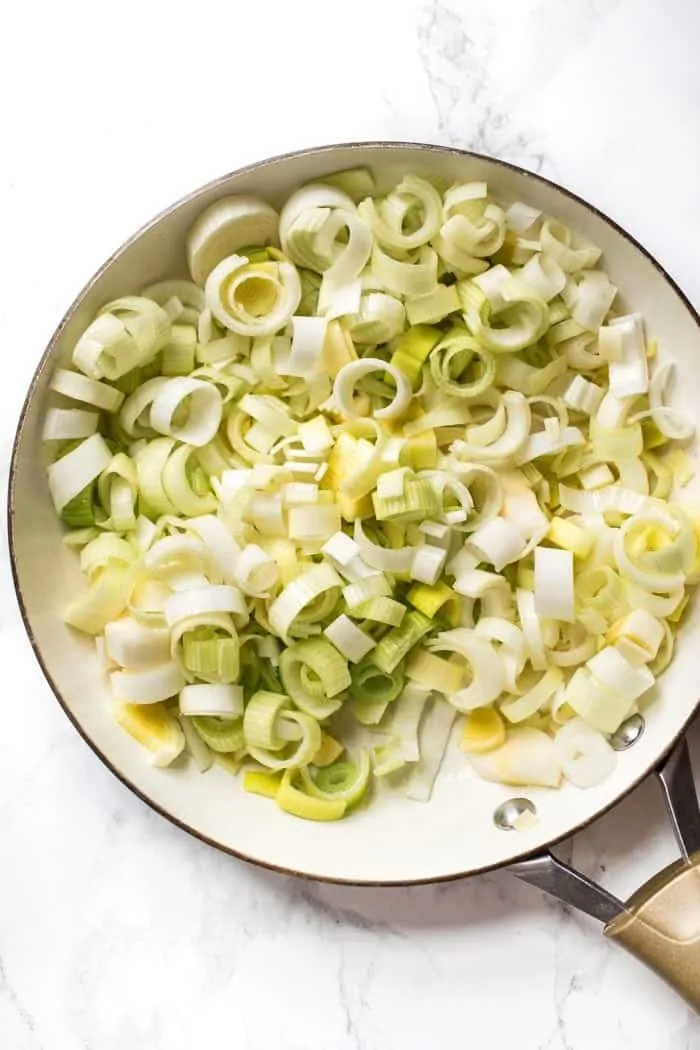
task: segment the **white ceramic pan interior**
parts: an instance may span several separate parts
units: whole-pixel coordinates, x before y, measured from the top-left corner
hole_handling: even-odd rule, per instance
[[[619,755],[615,772],[596,789],[515,790],[479,780],[455,745],[451,747],[430,803],[420,804],[386,793],[344,821],[319,825],[282,814],[269,800],[244,793],[239,782],[217,767],[201,776],[192,765],[164,770],[152,768],[135,742],[112,723],[107,713],[107,687],[99,672],[92,642],[62,625],[61,609],[84,584],[75,557],[60,544],[61,528],[50,503],[43,470],[40,435],[50,374],[59,362],[67,362],[78,335],[101,304],[166,276],[186,276],[183,242],[191,222],[209,203],[226,194],[255,193],[278,207],[295,188],[312,179],[353,166],[368,165],[383,183],[399,179],[406,171],[458,180],[485,179],[494,195],[506,201],[522,199],[580,231],[604,249],[604,266],[619,289],[625,310],[641,310],[664,358],[677,362],[676,403],[694,412],[700,404],[700,329],[697,316],[658,265],[621,230],[582,201],[546,181],[499,162],[447,149],[397,144],[330,147],[278,158],[224,177],[169,209],[121,248],[95,276],[68,313],[44,357],[29,394],[15,452],[11,484],[10,525],[15,575],[27,628],[49,682],[80,732],[113,771],[166,817],[221,848],[261,864],[322,879],[391,884],[452,878],[497,866],[538,850],[595,818],[646,775],[681,732],[693,712],[700,691],[697,652],[700,635],[700,609],[696,603],[680,631],[676,657],[658,685],[656,698],[646,713],[646,732],[632,748]],[[513,794],[525,794],[535,802],[539,820],[527,830],[505,833],[493,825],[494,808]]]

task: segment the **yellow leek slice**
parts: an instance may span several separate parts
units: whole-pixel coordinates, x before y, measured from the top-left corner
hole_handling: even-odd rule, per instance
[[[497,711],[491,707],[483,707],[473,710],[467,714],[460,741],[460,749],[466,753],[479,753],[489,751],[499,747],[505,742],[506,736],[505,724]]]
[[[243,775],[243,784],[244,790],[250,793],[257,794],[269,798],[275,798],[279,790],[282,778],[282,774],[278,773],[272,773],[260,772],[252,770],[246,770]]]
[[[163,704],[155,704],[145,707],[117,701],[113,706],[113,715],[116,723],[126,732],[151,753],[152,764],[156,766],[168,766],[183,752],[185,745],[185,738],[177,720]]]
[[[279,807],[286,812],[304,819],[320,821],[329,821],[341,819],[345,814],[347,807],[347,803],[341,799],[323,799],[311,797],[293,786],[293,771],[287,770],[283,776],[281,783],[276,795],[276,801]]]

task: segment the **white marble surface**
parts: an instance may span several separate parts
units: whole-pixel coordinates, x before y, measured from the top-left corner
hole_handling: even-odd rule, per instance
[[[21,397],[43,346],[75,291],[117,243],[162,206],[221,172],[272,153],[328,141],[387,138],[446,142],[498,155],[561,180],[629,225],[700,303],[698,168],[700,164],[700,7],[695,0],[361,0],[347,6],[309,0],[260,4],[201,0],[193,6],[130,0],[111,6],[82,0],[12,6],[4,21],[0,90],[4,149],[0,173],[0,315],[4,360],[0,441],[4,474]],[[0,1046],[8,1050],[188,1050],[210,1040],[251,1050],[422,1050],[474,1043],[492,1050],[690,1050],[700,1046],[700,1023],[676,997],[633,961],[603,941],[595,924],[557,906],[502,873],[440,888],[385,891],[316,886],[256,871],[202,846],[154,815],[110,776],[66,722],[28,654],[3,556],[0,650],[5,676],[0,734]],[[648,783],[573,844],[574,861],[624,894],[674,854],[656,788]]]

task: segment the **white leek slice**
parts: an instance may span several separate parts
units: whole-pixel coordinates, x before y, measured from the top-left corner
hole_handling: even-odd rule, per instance
[[[459,690],[464,683],[464,671],[459,665],[420,648],[414,648],[409,655],[405,668],[406,677],[412,682],[421,686],[426,689],[441,693],[448,697]]]
[[[630,582],[650,591],[666,594],[682,586],[691,571],[697,556],[698,541],[691,524],[682,512],[669,507],[664,512],[652,510],[641,511],[631,517],[616,531],[614,541],[614,557],[619,570]],[[664,543],[657,548],[646,546],[651,540],[644,539],[651,530],[664,538]],[[638,554],[635,550],[641,537],[645,545]]]
[[[522,671],[527,658],[526,640],[523,631],[514,624],[501,617],[481,615],[475,629],[476,634],[492,642],[497,642],[499,655],[503,661],[505,676],[505,690],[515,694],[519,692],[517,680]]]
[[[494,569],[499,572],[507,565],[519,559],[523,553],[526,543],[523,533],[514,524],[502,517],[494,517],[479,527],[476,531],[472,533],[467,543],[468,549],[473,550],[483,561],[493,565]]]
[[[489,264],[485,259],[474,255],[474,247],[481,249],[480,232],[464,215],[453,215],[444,222],[439,233],[433,240],[432,245],[439,254],[441,260],[455,275],[462,276],[479,274],[487,270]],[[491,234],[492,228],[485,230],[487,242]]]
[[[596,641],[594,636],[588,632],[585,626],[580,620],[570,625],[564,625],[560,630],[556,648],[549,648],[548,657],[552,664],[561,667],[575,667],[589,659],[596,652]],[[603,620],[603,631],[607,625]],[[593,609],[588,613],[596,613]]]
[[[183,308],[192,308],[198,315],[205,307],[204,295],[201,288],[191,281],[179,279],[168,279],[148,286],[142,290],[141,295],[153,300],[163,307],[174,299],[178,301]]]
[[[443,700],[435,699],[431,707],[424,716],[419,735],[419,744],[420,756],[412,772],[406,788],[406,796],[412,800],[425,802],[429,801],[450,737],[456,714],[455,709]]]
[[[312,419],[303,422],[298,425],[297,432],[303,448],[307,452],[321,455],[328,452],[333,446],[334,440],[327,422],[323,416],[317,416]]]
[[[147,513],[175,515],[176,509],[169,500],[163,485],[163,471],[175,444],[174,438],[158,438],[142,445],[132,456],[136,469],[141,509]]]
[[[593,245],[581,242],[577,244],[571,230],[563,224],[552,219],[544,219],[540,235],[542,250],[556,260],[566,273],[573,273],[595,265],[601,254],[600,250]]]
[[[583,719],[576,718],[569,721],[558,730],[554,738],[555,748],[565,776],[571,783],[581,788],[593,787],[604,780],[614,769],[616,759],[614,751],[602,733],[590,727]]]
[[[680,586],[666,594],[655,594],[642,587],[637,586],[625,580],[625,592],[628,604],[635,609],[642,609],[659,618],[669,616],[675,612],[684,599],[685,593],[685,586]]]
[[[396,260],[375,244],[372,254],[372,270],[381,287],[394,295],[415,297],[430,294],[437,286],[437,273],[438,257],[435,251],[423,246],[414,258],[404,261]]]
[[[187,751],[200,773],[208,771],[212,766],[214,761],[212,751],[204,741],[188,717],[181,715],[178,720],[185,738]],[[144,708],[147,712],[151,708]]]
[[[464,628],[459,628],[450,631],[442,632],[428,642],[426,647],[433,651],[449,651],[461,656],[468,663],[472,676],[470,684],[454,693],[447,699],[459,711],[466,712],[493,702],[500,695],[505,685],[505,673],[502,661],[491,643],[471,630]]]
[[[140,385],[124,402],[120,410],[119,419],[121,425],[126,434],[132,437],[141,437],[153,434],[153,429],[150,424],[150,409],[157,394],[167,387],[169,380],[164,377],[154,377]]]
[[[527,550],[547,534],[550,526],[548,517],[541,508],[535,495],[526,482],[517,473],[511,477],[507,475],[504,479],[504,500],[501,514],[504,519],[517,527],[522,534],[528,541]]]
[[[334,187],[345,193],[356,203],[368,196],[375,193],[376,185],[373,173],[368,168],[360,167],[343,170],[323,177],[323,183]]]
[[[168,661],[170,652],[170,636],[167,628],[147,627],[128,616],[109,622],[105,628],[105,651],[110,660],[122,667],[131,670],[141,670],[153,664],[161,664]]]
[[[247,617],[247,610],[244,597],[237,588],[227,585],[209,585],[205,587],[192,587],[175,593],[166,601],[164,609],[167,625],[172,627],[191,617],[211,613],[230,613]]]
[[[52,407],[47,411],[42,432],[42,441],[55,441],[72,440],[89,437],[96,432],[99,419],[97,412],[78,409],[67,409]]]
[[[528,438],[531,421],[530,407],[524,395],[515,391],[506,391],[502,396],[507,418],[507,425],[504,433],[491,444],[484,446],[475,445],[467,441],[456,440],[451,447],[451,451],[460,458],[489,463],[502,463],[514,458]]]
[[[564,682],[564,675],[559,667],[553,666],[548,669],[534,686],[520,697],[501,703],[500,712],[512,723],[517,723],[523,721],[542,709]]]
[[[502,436],[507,426],[507,416],[505,404],[501,398],[491,392],[487,392],[482,396],[485,403],[493,397],[492,405],[494,409],[493,414],[477,424],[468,425],[466,429],[466,437],[468,442],[481,447],[491,444]]]
[[[609,381],[611,393],[618,398],[627,397],[646,393],[649,387],[649,380],[643,322],[640,314],[631,314],[611,321],[611,326],[621,331],[621,355],[619,360],[611,361],[609,367]]]
[[[602,325],[612,305],[617,293],[617,288],[611,284],[606,275],[600,271],[594,270],[589,270],[582,273],[576,289],[576,296],[571,311],[573,319],[584,328],[592,332],[597,332]]]
[[[672,440],[686,441],[695,434],[695,425],[688,414],[667,406],[664,401],[675,372],[675,366],[673,362],[667,362],[656,368],[649,384],[649,396],[650,414],[660,432]],[[643,414],[636,414],[636,419],[642,418]]]
[[[549,302],[562,291],[566,283],[566,275],[561,267],[553,257],[545,255],[535,255],[526,263],[521,272],[521,278],[532,290],[535,296],[545,302]]]
[[[72,357],[73,364],[92,380],[106,379],[115,380],[150,360],[166,340],[170,329],[169,315],[151,300],[137,297],[130,297],[107,305],[81,336],[75,346]]]
[[[129,589],[128,604],[128,612],[138,622],[147,626],[160,627],[165,625],[164,608],[166,600],[172,593],[171,589],[164,581],[151,580],[145,577],[137,577]]]
[[[396,251],[409,252],[427,244],[439,231],[443,215],[442,201],[439,193],[427,180],[407,174],[385,200],[377,204],[369,197],[358,206],[358,214],[372,229],[379,243]],[[414,212],[419,209],[421,214],[419,227],[411,232],[405,232],[405,222],[410,212]]]
[[[606,485],[591,491],[574,489],[562,484],[559,487],[559,497],[562,508],[587,517],[594,517],[612,511],[618,511],[625,514],[635,514],[643,510],[647,502],[644,496],[620,485]]]
[[[284,374],[300,377],[310,377],[322,370],[323,352],[328,320],[324,317],[293,317],[291,321],[293,334],[289,360],[284,369]]]
[[[610,325],[601,325],[598,331],[598,351],[601,358],[607,363],[617,362],[622,359],[623,349],[623,330],[619,327],[614,327]]]
[[[112,527],[119,532],[136,529],[137,521],[135,512],[138,490],[137,470],[132,460],[123,453],[117,453],[98,479],[97,487],[99,500],[109,517]],[[139,534],[139,549],[145,549],[141,545],[142,538]]]
[[[321,551],[332,563],[339,571],[351,564],[354,559],[360,554],[360,548],[356,542],[344,532],[338,531],[331,536],[322,547]]]
[[[451,564],[449,571],[455,573],[456,577],[453,589],[459,594],[474,599],[481,600],[489,590],[508,586],[504,577],[498,573],[477,569],[471,567],[463,569],[459,566],[462,559],[458,556]],[[476,560],[477,556],[463,550],[462,554],[466,553]]]
[[[184,679],[189,682],[199,679],[206,682],[219,683],[235,682],[239,676],[240,666],[240,643],[232,616],[227,613],[207,612],[181,619],[171,628],[171,656],[180,669]],[[199,631],[206,632],[206,638],[196,637]],[[206,579],[200,589],[206,589]]]
[[[277,583],[279,578],[279,569],[272,557],[259,545],[251,543],[246,545],[238,556],[233,574],[235,580],[245,594],[257,597],[268,597],[271,591]]]
[[[579,481],[582,488],[586,491],[602,488],[613,484],[615,480],[611,470],[607,464],[597,464],[579,472]]]
[[[506,303],[503,290],[507,283],[513,280],[507,267],[499,264],[491,267],[482,274],[474,277],[473,282],[484,294],[492,310],[497,311],[503,309]]]
[[[394,549],[386,548],[372,542],[366,535],[361,521],[357,520],[354,524],[354,538],[361,551],[362,557],[366,564],[377,570],[394,574],[410,574],[418,547],[405,547]]]
[[[245,394],[238,403],[239,408],[249,416],[268,429],[276,436],[292,437],[297,432],[298,424],[291,416],[289,407],[280,399],[269,394]],[[296,317],[295,320],[313,320],[313,318],[305,317]]]
[[[163,490],[178,512],[184,515],[204,515],[216,509],[217,501],[215,495],[210,491],[199,494],[195,491],[190,483],[188,472],[188,466],[192,461],[196,450],[190,445],[181,445],[171,452],[163,468],[161,477]]]
[[[345,614],[341,614],[325,628],[324,634],[346,660],[352,663],[357,663],[373,649],[376,644],[375,640],[359,628]]]
[[[562,775],[561,764],[552,738],[542,731],[527,727],[508,729],[505,743],[500,747],[485,753],[472,753],[468,756],[471,765],[482,778],[494,782],[518,786],[539,786],[555,788],[559,786]]]
[[[614,692],[592,675],[586,666],[577,669],[567,683],[562,701],[589,725],[607,734],[614,733],[630,712],[632,702],[625,697]]]
[[[420,759],[419,729],[426,705],[430,695],[430,691],[414,683],[409,683],[405,688],[398,699],[392,703],[392,715],[388,730],[391,738],[397,742],[399,754],[403,762],[416,762]]]
[[[183,376],[168,379],[165,386],[158,392],[151,406],[150,421],[154,429],[165,435],[194,446],[199,447],[206,445],[213,439],[221,422],[222,412],[221,396],[215,385]],[[177,417],[182,413],[186,413],[186,420],[180,422]]]
[[[625,701],[630,705],[654,685],[654,676],[646,667],[632,664],[615,646],[607,646],[601,650],[587,662],[586,667],[589,673],[606,688]]]
[[[524,361],[513,355],[502,354],[496,359],[497,373],[497,379],[498,383],[515,389],[530,397],[542,394],[564,375],[567,369],[567,361],[565,357],[554,357],[546,364],[541,367],[530,366]]]
[[[174,576],[185,573],[201,572],[205,566],[205,547],[199,536],[173,535],[156,540],[146,552],[144,556],[144,566],[155,580],[169,580]]]
[[[353,200],[339,189],[319,184],[310,184],[295,192],[285,204],[280,217],[280,234],[283,250],[292,262],[318,272],[324,272],[336,286],[351,281],[359,275],[368,260],[372,244],[372,236],[369,227],[356,210]]]
[[[374,597],[383,596],[392,596],[392,587],[384,573],[374,571],[372,574],[349,584],[343,588],[343,598],[348,608],[351,612],[360,606]]]
[[[111,686],[116,699],[133,704],[149,704],[165,700],[179,693],[186,683],[178,665],[173,660],[160,665],[139,671],[115,671],[110,674]]]
[[[328,564],[320,564],[310,569],[288,584],[270,606],[268,616],[270,625],[281,638],[287,639],[294,628],[295,622],[300,615],[323,594],[338,597],[343,581]]]
[[[202,286],[211,272],[224,258],[247,246],[263,246],[267,244],[278,244],[278,215],[270,205],[254,197],[243,195],[223,198],[211,205],[201,214],[188,233],[187,242],[187,253],[189,269],[194,281]]]
[[[406,314],[410,325],[425,324],[436,324],[452,313],[461,310],[459,295],[455,286],[439,285],[434,291],[428,295],[406,299]]]
[[[458,287],[464,306],[464,316],[468,329],[482,346],[495,353],[510,353],[523,350],[537,342],[548,328],[547,305],[541,300],[528,294],[528,289],[518,292],[517,297],[509,297],[499,309],[494,309],[483,291],[473,282],[462,282]]]
[[[66,505],[81,492],[107,468],[112,458],[112,454],[101,435],[95,434],[84,440],[81,444],[48,467],[48,485],[56,509],[59,514]]]
[[[103,632],[107,623],[121,615],[127,604],[130,579],[122,566],[107,566],[91,584],[89,589],[73,601],[64,611],[63,618],[66,623],[90,635],[97,635]]]
[[[515,201],[506,209],[505,213],[506,223],[508,227],[518,234],[524,234],[531,229],[534,224],[539,220],[542,214],[540,210],[534,208],[520,201]]]
[[[303,544],[310,544],[319,546],[331,536],[337,532],[341,525],[341,515],[340,508],[335,505],[319,505],[315,506],[292,506],[288,513],[288,534],[291,539]]]
[[[233,584],[237,582],[235,571],[240,552],[240,548],[222,521],[213,515],[205,515],[188,519],[187,526],[189,530],[193,531],[202,542],[206,551],[211,571],[226,583]],[[202,552],[202,547],[198,543],[197,548],[198,553]]]
[[[80,568],[91,580],[100,574],[103,569],[115,564],[125,568],[133,563],[135,558],[135,552],[133,546],[127,541],[120,538],[109,532],[103,532],[85,545],[80,555]]]
[[[299,276],[295,267],[289,262],[250,264],[246,257],[233,255],[222,260],[208,276],[205,288],[207,304],[215,318],[226,328],[243,335],[254,337],[276,334],[289,321],[299,305],[302,290]]]
[[[358,410],[353,395],[357,383],[366,376],[378,371],[391,376],[395,386],[395,395],[388,405],[374,412],[374,417],[379,420],[395,418],[405,412],[411,401],[413,393],[409,379],[395,366],[378,358],[364,358],[345,365],[336,376],[333,391],[334,401],[343,415],[348,419],[361,414]]]
[[[575,618],[574,607],[574,557],[572,552],[568,550],[537,546],[534,551],[535,564],[535,610],[540,618],[573,622]]]
[[[552,433],[545,430],[531,434],[515,457],[515,461],[520,465],[527,463],[544,456],[550,456],[564,451],[569,448],[584,445],[585,439],[580,429],[572,426],[566,426],[561,428],[555,428]]]
[[[58,367],[51,378],[50,389],[68,398],[82,402],[94,407],[111,413],[118,410],[124,399],[124,393],[104,383],[91,379],[80,373]]]
[[[604,395],[604,390],[596,384],[587,380],[582,375],[576,375],[564,394],[564,402],[575,410],[590,416],[597,412]]]
[[[616,638],[616,648],[631,663],[648,663],[656,657],[664,637],[664,624],[645,609],[636,608],[625,617],[617,627],[615,632]]]
[[[416,549],[410,571],[411,578],[429,585],[435,584],[439,578],[444,568],[447,556],[447,550],[428,544],[420,546]]]
[[[308,765],[321,746],[322,734],[319,724],[313,717],[301,711],[282,711],[278,720],[280,732],[287,730],[286,735],[299,734],[292,752],[283,758],[279,749],[271,750],[248,744],[248,752],[254,760],[274,771]]]
[[[547,666],[547,658],[545,652],[540,621],[535,608],[535,596],[533,592],[519,587],[516,592],[516,598],[518,613],[527,644],[530,661],[535,670],[544,670]]]
[[[354,343],[375,345],[388,342],[403,332],[406,325],[406,310],[402,302],[392,295],[376,291],[372,291],[362,294],[358,308],[348,320],[349,331]]]
[[[459,269],[459,262],[469,257],[484,257],[495,254],[503,244],[506,230],[504,211],[488,197],[486,183],[466,183],[453,186],[445,193],[444,204],[447,221],[440,230],[440,236],[435,243],[447,263],[451,265],[457,252],[456,260]]]
[[[244,698],[242,686],[232,684],[210,683],[195,683],[183,687],[180,692],[179,699],[180,710],[183,715],[190,716],[220,717],[234,719],[242,716],[244,709]]]

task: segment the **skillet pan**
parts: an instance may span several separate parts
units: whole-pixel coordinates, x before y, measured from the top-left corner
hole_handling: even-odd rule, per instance
[[[220,196],[251,192],[279,206],[298,185],[350,167],[368,166],[381,184],[397,180],[405,171],[463,181],[484,179],[499,200],[521,199],[561,220],[598,244],[625,309],[640,309],[664,356],[676,362],[679,379],[676,403],[692,412],[700,403],[700,319],[679,288],[644,248],[609,218],[566,189],[509,164],[459,150],[419,144],[378,142],[323,147],[269,159],[220,178],[167,209],[118,249],[78,295],[49,343],[32,381],[19,421],[10,470],[8,523],[13,576],[22,616],[37,658],[58,701],[78,731],[112,772],[156,811],[200,839],[235,856],[278,871],[330,882],[389,886],[447,881],[500,867],[604,921],[606,933],[665,977],[696,1009],[700,1006],[700,817],[683,733],[695,710],[698,697],[699,607],[691,607],[679,634],[676,655],[645,714],[624,725],[614,743],[620,750],[615,770],[601,785],[584,791],[568,785],[559,790],[530,789],[516,799],[512,788],[479,780],[455,748],[450,749],[430,804],[421,805],[390,795],[343,823],[320,825],[294,820],[256,796],[249,795],[220,768],[203,777],[191,769],[154,770],[106,713],[106,690],[91,641],[75,636],[61,621],[60,610],[83,585],[76,560],[60,542],[60,527],[50,503],[42,465],[41,432],[49,379],[56,365],[66,363],[79,333],[102,303],[167,276],[186,275],[184,236],[197,215]],[[682,856],[623,903],[553,857],[549,848],[597,818],[652,773],[659,777]],[[536,816],[518,831],[512,823],[524,806]]]

